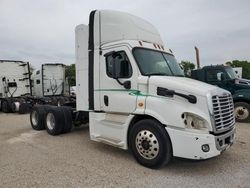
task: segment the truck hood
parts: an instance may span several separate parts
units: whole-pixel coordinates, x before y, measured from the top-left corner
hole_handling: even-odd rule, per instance
[[[236,79],[235,82],[237,84],[241,84],[250,86],[250,80],[246,79]]]
[[[154,85],[157,87],[163,87],[170,90],[174,90],[177,92],[184,92],[182,93],[197,95],[206,96],[208,92],[218,89],[218,87],[199,81],[192,79],[184,77],[164,76],[151,76],[149,80],[149,84]]]

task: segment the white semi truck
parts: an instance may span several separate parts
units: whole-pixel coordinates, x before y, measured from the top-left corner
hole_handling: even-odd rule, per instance
[[[132,15],[115,11],[97,10],[91,12],[88,25],[78,25],[75,30],[76,38],[76,59],[77,91],[76,108],[66,107],[35,106],[30,114],[31,126],[36,130],[46,129],[49,134],[54,135],[69,132],[72,127],[72,121],[89,122],[89,130],[91,140],[108,144],[125,150],[130,149],[138,163],[150,168],[158,168],[168,163],[173,156],[191,159],[207,159],[219,155],[233,144],[235,136],[235,123],[233,111],[233,103],[231,94],[227,91],[211,85],[184,77],[182,72],[171,51],[165,47],[159,34],[153,25],[142,19]]]

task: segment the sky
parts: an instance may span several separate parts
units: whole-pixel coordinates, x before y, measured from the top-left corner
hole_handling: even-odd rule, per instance
[[[145,0],[57,0],[0,0],[0,59],[29,61],[34,67],[38,67],[43,63],[58,63],[71,64],[75,62],[75,41],[74,30],[76,25],[82,24],[88,24],[88,17],[91,10],[100,9],[107,9],[127,12],[145,19],[150,22],[159,30],[166,47],[171,49],[179,62],[183,60],[196,63],[194,46],[199,47],[201,65],[220,64],[237,59],[250,61],[250,0]]]

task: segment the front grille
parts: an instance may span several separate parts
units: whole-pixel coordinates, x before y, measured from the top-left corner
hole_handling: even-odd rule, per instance
[[[227,130],[232,127],[233,127],[235,123],[234,108],[233,100],[231,94],[226,94],[228,95],[217,96],[219,95],[212,96],[213,108],[214,115],[215,121],[215,126],[216,132],[224,132],[222,131]]]

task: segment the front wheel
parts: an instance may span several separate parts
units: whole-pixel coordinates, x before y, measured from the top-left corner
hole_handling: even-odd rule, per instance
[[[241,122],[250,122],[250,105],[248,103],[244,102],[236,102],[234,108],[235,113],[236,121]]]
[[[155,120],[150,119],[146,119],[138,122],[133,126],[129,136],[129,145],[132,152],[135,158],[138,162],[144,166],[155,169],[155,168],[159,168],[169,163],[172,157],[172,147],[170,139],[168,134],[164,127],[160,123]]]

